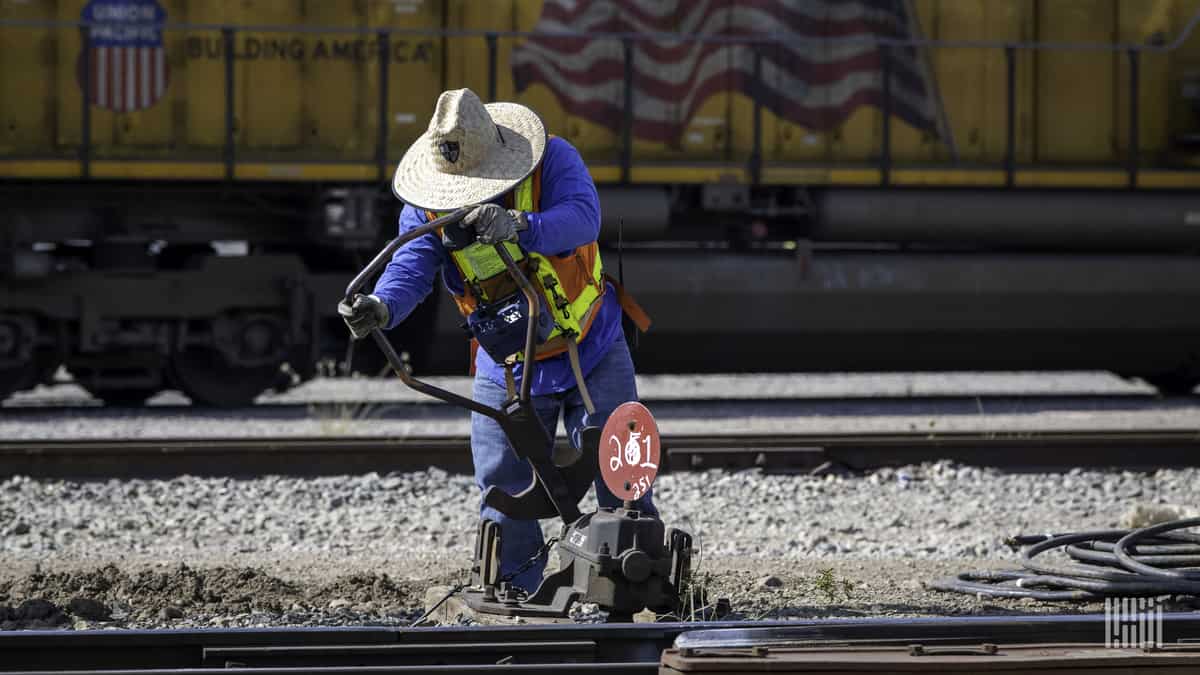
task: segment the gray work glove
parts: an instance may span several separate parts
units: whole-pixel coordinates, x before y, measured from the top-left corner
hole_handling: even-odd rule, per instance
[[[495,244],[506,241],[516,241],[518,237],[518,232],[527,228],[527,222],[523,212],[515,210],[506,210],[497,204],[485,204],[476,207],[464,217],[463,223],[476,230],[478,242],[485,244]]]
[[[354,339],[361,339],[369,335],[373,329],[386,327],[389,321],[390,315],[386,304],[378,296],[357,294],[353,299],[353,303],[349,304],[343,299],[338,305],[338,311],[347,325]]]

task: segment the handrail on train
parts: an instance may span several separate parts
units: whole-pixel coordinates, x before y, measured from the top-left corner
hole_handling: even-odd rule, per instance
[[[654,32],[610,32],[489,30],[485,29],[429,29],[398,27],[386,27],[262,24],[224,24],[173,22],[155,23],[164,31],[219,31],[230,30],[265,33],[372,35],[442,37],[567,38],[715,43],[738,44],[758,44],[778,42],[819,44],[869,42],[892,47],[1005,48],[1040,50],[1125,51],[1130,50],[1164,52],[1174,51],[1182,45],[1200,23],[1200,9],[1192,15],[1182,31],[1170,42],[1138,44],[1134,43],[1108,43],[1013,41],[962,41],[871,36],[832,36],[819,38],[783,31],[745,36],[735,36]],[[0,28],[77,28],[106,24],[101,21],[0,19]]]

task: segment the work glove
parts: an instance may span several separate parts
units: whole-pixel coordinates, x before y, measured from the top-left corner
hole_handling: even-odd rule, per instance
[[[507,241],[516,241],[518,237],[518,232],[527,228],[527,223],[524,212],[513,210],[506,210],[497,204],[485,204],[476,207],[464,217],[463,225],[474,228],[479,242],[489,245]]]
[[[373,329],[386,327],[390,317],[388,307],[378,296],[355,294],[352,305],[343,299],[338,305],[338,311],[347,325],[354,339],[361,339],[369,335]]]

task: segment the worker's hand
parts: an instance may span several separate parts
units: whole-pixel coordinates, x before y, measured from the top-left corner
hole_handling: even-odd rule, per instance
[[[343,299],[338,306],[338,311],[349,328],[354,339],[361,339],[369,335],[373,329],[386,327],[390,317],[388,307],[378,296],[357,294],[353,299],[353,303],[349,304]]]
[[[526,229],[527,225],[524,214],[515,210],[506,210],[497,204],[484,204],[477,207],[467,214],[463,220],[464,225],[475,228],[479,242],[485,244],[495,244],[506,241],[516,241],[520,230]]]

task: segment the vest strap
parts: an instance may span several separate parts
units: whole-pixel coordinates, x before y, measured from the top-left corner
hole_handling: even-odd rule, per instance
[[[642,333],[647,332],[652,322],[651,318],[619,281],[605,272],[604,278],[613,286],[617,293],[617,297],[622,310]]]

